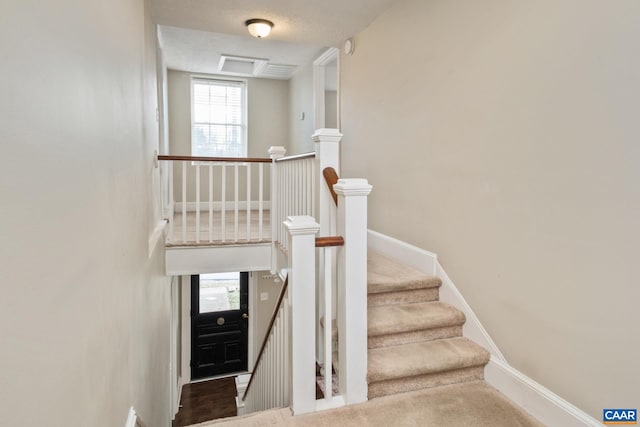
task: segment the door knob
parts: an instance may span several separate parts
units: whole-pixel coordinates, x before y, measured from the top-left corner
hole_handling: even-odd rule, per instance
[[[242,316],[243,319],[248,319],[249,317],[250,316],[246,313],[243,313]]]

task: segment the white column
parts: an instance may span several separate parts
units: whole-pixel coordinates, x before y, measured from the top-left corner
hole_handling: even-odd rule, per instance
[[[279,177],[277,168],[276,159],[284,157],[286,150],[283,146],[273,146],[269,148],[268,153],[272,161],[271,165],[270,182],[270,212],[271,234],[272,245],[271,256],[271,273],[275,273],[278,269],[277,262],[277,250],[274,244],[277,242],[279,227],[278,228],[279,218],[279,207],[281,195],[278,194],[279,184]]]
[[[316,378],[315,359],[315,311],[316,307],[315,296],[315,239],[320,227],[311,216],[290,216],[284,224],[288,232],[289,246],[289,283],[288,288],[291,311],[291,384],[292,410],[295,415],[315,411],[315,382]]]
[[[334,209],[334,203],[329,190],[324,180],[323,171],[326,167],[334,167],[339,177],[340,171],[340,142],[343,135],[336,129],[318,129],[312,137],[314,144],[316,156],[316,181],[319,191],[314,192],[317,196],[315,217],[318,218],[321,228],[321,235],[333,235],[335,231],[330,229],[330,209]]]
[[[340,179],[334,188],[338,196],[337,234],[343,236],[345,242],[344,246],[338,249],[338,306],[337,319],[339,343],[339,380],[340,392],[345,398],[346,405],[367,401],[367,202],[367,198],[372,188],[365,179]]]

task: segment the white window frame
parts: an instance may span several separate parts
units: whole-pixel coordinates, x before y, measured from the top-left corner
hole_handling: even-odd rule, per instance
[[[207,75],[202,75],[192,74],[190,80],[190,113],[191,117],[190,138],[190,151],[192,156],[197,156],[202,157],[201,155],[194,153],[193,142],[193,132],[195,123],[194,104],[194,81],[199,80],[221,81],[225,81],[241,83],[243,85],[242,106],[242,115],[244,119],[241,125],[242,131],[242,151],[240,157],[248,157],[248,83],[247,79],[233,78],[229,78]],[[218,156],[221,157],[233,157],[231,156]]]

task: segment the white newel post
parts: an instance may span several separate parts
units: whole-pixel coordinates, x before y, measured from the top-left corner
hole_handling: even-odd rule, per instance
[[[320,231],[321,235],[333,235],[335,230],[331,230],[330,218],[334,203],[327,185],[324,180],[323,171],[326,167],[330,167],[334,168],[339,177],[340,173],[340,144],[343,134],[336,129],[323,128],[317,130],[312,137],[316,155],[316,182],[319,188],[316,192],[318,199],[316,205],[317,211],[314,213],[319,222],[321,227]]]
[[[286,150],[283,146],[273,146],[269,148],[268,153],[272,161],[271,165],[270,182],[270,214],[272,249],[271,252],[271,274],[275,273],[277,270],[277,255],[276,244],[278,236],[279,206],[281,196],[278,192],[279,187],[278,182],[278,175],[277,164],[275,160],[284,157]]]
[[[367,401],[367,229],[367,198],[372,188],[366,179],[340,179],[334,188],[338,196],[337,234],[344,237],[344,246],[338,249],[338,308],[337,317],[339,344],[339,380],[340,392],[345,398],[346,405]]]
[[[292,410],[295,415],[315,411],[315,381],[316,377],[315,358],[315,313],[316,309],[315,294],[315,238],[321,226],[310,216],[291,216],[284,223],[288,233],[289,245],[289,284],[288,289],[291,312],[291,391]]]

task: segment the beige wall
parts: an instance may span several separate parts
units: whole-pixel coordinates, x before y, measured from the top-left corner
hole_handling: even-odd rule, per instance
[[[0,174],[2,207],[0,263],[2,294],[0,301],[0,364],[3,368],[0,392],[4,425],[37,426],[123,426],[130,406],[134,405],[149,426],[169,426],[169,282],[163,275],[163,252],[161,247],[149,258],[147,241],[159,215],[152,193],[157,190],[157,170],[153,168],[153,152],[157,145],[154,30],[141,0],[36,2],[28,0],[7,0],[0,18],[0,51],[3,58],[0,105],[0,137],[5,155]]]
[[[270,146],[288,146],[289,82],[280,80],[249,78],[247,82],[248,104],[248,157],[269,158],[268,151]],[[190,91],[191,73],[169,69],[168,76],[168,104],[170,147],[170,153],[176,155],[191,155],[191,122]],[[252,169],[252,200],[258,200],[258,164],[253,164]],[[246,191],[246,167],[239,168],[241,201],[245,199]],[[188,178],[189,184],[187,193],[189,201],[195,201],[195,172]],[[265,188],[264,198],[269,200],[269,169],[266,164],[263,169]],[[233,170],[228,167],[227,176],[228,189],[227,200],[231,200],[233,196],[232,184]],[[208,188],[204,184],[208,179],[208,171],[202,170],[203,184],[201,194],[204,200],[208,200]],[[181,197],[181,189],[176,176],[175,198],[179,201]],[[221,171],[217,170],[214,179],[219,179]],[[215,200],[219,200],[220,192],[215,192]],[[176,173],[181,173],[181,169],[175,169]]]
[[[636,407],[639,401],[640,311],[637,307],[640,296],[636,270],[640,232],[640,129],[638,125],[640,90],[640,3],[633,0],[610,2],[573,0],[525,2],[490,1],[411,1],[400,1],[355,38],[356,54],[342,57],[343,175],[369,178],[374,188],[370,198],[370,228],[438,253],[441,262],[513,366],[598,419],[603,407]]]
[[[289,80],[290,88],[290,95],[289,102],[290,108],[289,123],[290,129],[289,134],[290,138],[290,142],[287,155],[298,154],[313,151],[314,147],[311,137],[314,132],[314,128],[313,117],[314,113],[313,94],[313,63],[311,61],[301,69]],[[304,119],[300,119],[301,113],[304,113]]]

